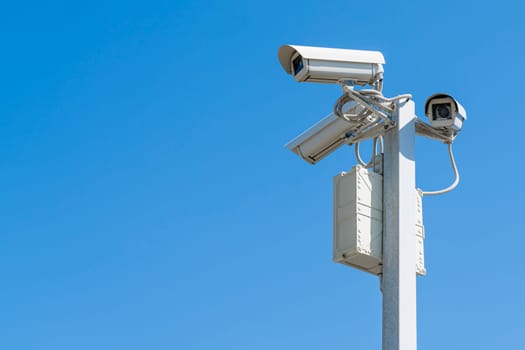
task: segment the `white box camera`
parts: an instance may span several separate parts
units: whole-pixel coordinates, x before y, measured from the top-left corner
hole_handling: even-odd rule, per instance
[[[279,48],[278,53],[279,60],[284,70],[293,76],[295,80],[299,82],[336,83],[343,81],[349,81],[357,85],[372,85],[383,79],[383,65],[385,61],[381,52],[375,51],[354,50],[316,47],[292,45],[284,45]]]
[[[432,95],[428,98],[425,104],[425,113],[429,119],[431,127],[438,129],[448,129],[458,133],[461,130],[463,123],[467,118],[466,112],[464,108],[456,99],[449,95],[441,93]]]

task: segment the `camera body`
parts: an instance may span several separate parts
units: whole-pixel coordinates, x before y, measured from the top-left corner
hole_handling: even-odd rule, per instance
[[[352,122],[344,120],[331,113],[284,146],[298,155],[310,164],[315,164],[347,142],[348,134],[356,128],[362,125],[358,120]],[[344,113],[353,114],[359,114],[364,112],[364,108],[356,104],[348,104],[344,109]]]
[[[348,81],[356,85],[372,85],[381,80],[382,80],[384,71],[382,66],[385,62],[384,58],[381,52],[377,51],[353,50],[292,45],[284,45],[279,48],[278,53],[279,60],[283,68],[287,73],[292,75],[297,82],[305,82],[328,83],[334,84],[344,81]]]
[[[429,119],[431,126],[436,129],[444,129],[458,132],[461,130],[463,123],[467,118],[466,112],[463,106],[454,98],[447,94],[440,93],[432,95],[428,98],[425,104],[425,113]]]

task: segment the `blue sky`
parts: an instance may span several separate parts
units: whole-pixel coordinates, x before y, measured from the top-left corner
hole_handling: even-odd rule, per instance
[[[418,344],[421,349],[517,349],[522,348],[525,276],[523,272],[523,175],[522,110],[525,49],[521,3],[514,1],[366,2],[340,1],[153,1],[31,2],[4,4],[0,19],[1,42],[0,184],[2,189],[0,233],[0,348],[13,349],[323,349],[332,348],[379,349],[381,345],[381,297],[377,278],[332,262],[332,176],[354,165],[353,150],[346,146],[313,167],[282,147],[286,142],[330,112],[341,90],[331,85],[298,84],[282,71],[277,59],[277,47],[286,43],[383,51],[386,59],[384,94],[413,93],[417,114],[422,117],[425,98],[436,92],[450,92],[462,102],[470,116],[454,146],[462,181],[454,193],[424,199],[427,277],[418,278]],[[430,190],[446,186],[453,180],[445,146],[439,143],[417,139],[417,186]]]

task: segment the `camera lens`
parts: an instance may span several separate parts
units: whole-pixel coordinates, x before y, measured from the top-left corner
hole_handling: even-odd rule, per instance
[[[437,110],[439,117],[445,119],[449,117],[450,115],[450,111],[448,106],[446,105],[442,105],[438,106]]]
[[[294,75],[297,75],[304,67],[303,61],[301,56],[297,56],[293,61],[293,67]]]
[[[437,104],[433,106],[433,118],[434,120],[441,119],[450,119],[451,117],[451,105],[447,103],[443,103],[445,104]]]

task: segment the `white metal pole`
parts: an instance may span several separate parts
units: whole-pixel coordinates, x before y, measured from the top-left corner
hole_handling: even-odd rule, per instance
[[[416,213],[415,174],[415,122],[414,101],[397,102],[394,116],[397,126],[386,133],[384,137],[385,146],[384,163],[384,185],[383,206],[384,210],[383,247],[383,273],[381,279],[381,286],[383,298],[382,350],[417,350],[416,297],[416,239],[415,235]]]

